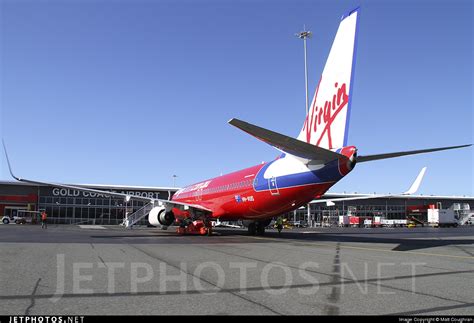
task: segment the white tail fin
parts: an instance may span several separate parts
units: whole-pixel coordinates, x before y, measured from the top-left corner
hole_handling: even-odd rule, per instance
[[[347,135],[349,122],[352,88],[351,84],[353,75],[355,51],[357,22],[359,11],[359,7],[342,18],[328,58],[307,116],[302,130],[298,137],[299,140],[327,149],[340,148],[347,145]]]

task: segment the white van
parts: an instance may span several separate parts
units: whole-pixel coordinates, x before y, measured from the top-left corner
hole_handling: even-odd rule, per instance
[[[1,219],[1,224],[18,224],[33,223],[31,224],[39,223],[40,215],[42,210],[38,211],[29,211],[24,207],[6,206],[4,210],[4,215]]]
[[[7,206],[6,206],[4,210],[4,215],[1,220],[3,224],[8,224],[12,223],[21,224],[26,223],[26,221],[24,217],[23,218],[21,212],[26,210],[27,209],[23,207]]]

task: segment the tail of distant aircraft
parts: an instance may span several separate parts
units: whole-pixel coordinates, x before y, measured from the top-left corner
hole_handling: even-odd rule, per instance
[[[338,30],[330,51],[329,55],[307,115],[302,129],[298,137],[299,140],[327,149],[333,149],[347,146],[347,136],[349,123],[355,60],[355,52],[357,28],[357,23],[359,12],[359,8],[357,8],[342,17]]]

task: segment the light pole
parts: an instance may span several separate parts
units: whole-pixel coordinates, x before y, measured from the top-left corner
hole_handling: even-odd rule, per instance
[[[304,30],[294,35],[300,39],[303,39],[304,47],[304,56],[305,78],[305,92],[306,102],[305,100],[306,108],[306,114],[307,116],[309,112],[308,91],[308,81],[307,60],[307,49],[306,42],[307,38],[311,38],[312,36],[312,32],[306,30],[305,26],[304,25]],[[310,226],[311,216],[311,212],[310,203],[308,203],[307,206],[307,220],[308,226]]]
[[[300,39],[303,39],[304,47],[304,57],[305,77],[305,82],[306,108],[306,113],[307,115],[309,111],[308,92],[308,82],[307,61],[307,49],[306,42],[307,38],[311,38],[312,36],[312,32],[310,31],[306,31],[305,25],[304,27],[304,31],[302,31],[294,35]]]
[[[176,187],[175,183],[177,175],[172,175],[173,179],[173,187]]]

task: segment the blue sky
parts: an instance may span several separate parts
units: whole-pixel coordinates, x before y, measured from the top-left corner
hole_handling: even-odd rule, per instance
[[[361,5],[358,47],[348,144],[357,146],[360,155],[470,143],[473,139],[473,1],[111,1],[11,1],[1,0],[1,133],[8,145],[15,171],[23,177],[60,182],[163,186],[172,186],[172,174],[177,175],[176,185],[181,186],[273,159],[279,152],[227,124],[230,118],[235,117],[292,136],[299,134],[305,115],[304,90],[303,43],[294,36],[305,24],[314,34],[308,45],[310,97],[321,73],[342,14]],[[397,192],[405,190],[423,166],[429,166],[420,194],[473,195],[473,148],[360,164],[330,191],[337,192]],[[3,157],[1,179],[10,179]]]

